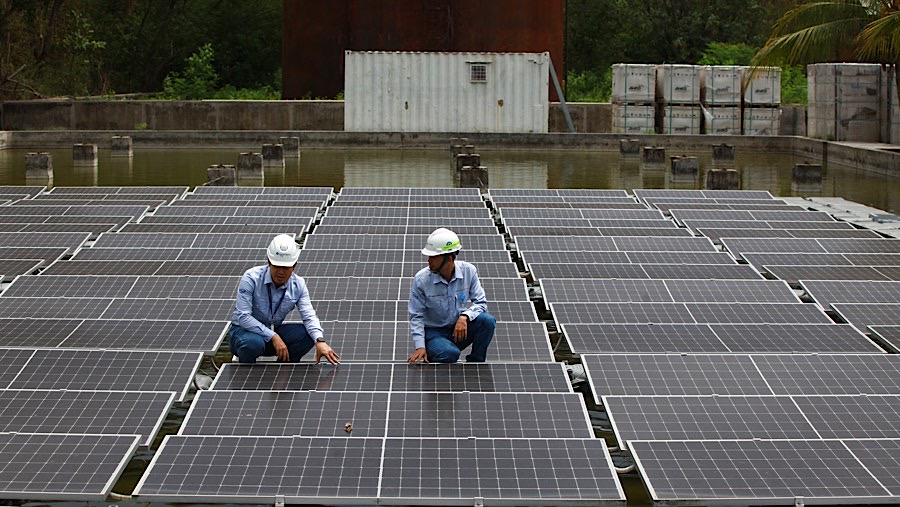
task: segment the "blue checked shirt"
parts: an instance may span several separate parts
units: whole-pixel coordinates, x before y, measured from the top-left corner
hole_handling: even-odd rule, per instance
[[[273,283],[268,265],[264,265],[251,268],[245,272],[239,283],[235,305],[232,315],[231,323],[246,330],[263,336],[265,341],[269,341],[275,333],[273,327],[281,324],[289,313],[296,307],[307,331],[313,340],[322,338],[324,334],[318,318],[311,303],[308,290],[304,280],[295,273],[282,287],[276,287]]]
[[[408,307],[412,339],[416,349],[425,347],[424,327],[445,327],[454,325],[460,315],[467,315],[470,321],[476,319],[478,315],[487,311],[487,301],[485,293],[479,281],[475,266],[467,262],[456,260],[453,278],[448,282],[439,274],[432,273],[426,266],[414,276]]]

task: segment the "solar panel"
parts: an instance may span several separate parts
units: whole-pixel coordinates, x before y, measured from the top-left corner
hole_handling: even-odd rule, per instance
[[[93,248],[204,248],[210,249],[219,248],[259,248],[261,252],[272,239],[272,234],[259,234],[251,233],[236,235],[202,234],[185,233],[117,233],[113,234],[102,234],[94,243]]]
[[[579,279],[564,279],[542,278],[540,283],[545,301],[554,303],[567,302],[603,302],[648,301],[671,302],[672,298],[666,287],[666,282],[662,280]]]
[[[798,303],[799,299],[786,283],[780,281],[762,280],[730,280],[726,281],[712,280],[666,280],[665,284],[674,302],[714,302],[718,303],[733,302],[769,302]]]
[[[862,253],[858,254],[844,254],[843,257],[853,264],[858,265],[885,266],[895,266],[900,265],[900,254],[893,254],[887,253],[883,254]]]
[[[9,498],[44,500],[93,501],[104,501],[135,451],[140,437],[136,435],[109,435],[2,433],[0,437],[0,495]]]
[[[710,327],[721,341],[727,346],[729,351],[739,353],[882,353],[880,348],[852,326],[831,323],[829,324],[711,324]]]
[[[103,313],[113,300],[108,298],[103,299],[95,298],[56,298],[34,297],[1,297],[0,302],[0,318],[84,318],[96,319],[101,317]]]
[[[488,303],[488,310],[498,321],[517,322],[535,322],[538,320],[534,306],[531,302],[521,301],[494,301]]]
[[[230,194],[223,194],[214,199],[212,195],[198,195],[200,196],[189,195],[184,198],[169,203],[170,206],[233,206],[248,207],[265,206],[269,207],[276,206],[284,206],[289,203],[284,199],[277,199],[268,197],[264,195],[250,196],[245,196]],[[290,197],[289,204],[294,207],[314,208],[319,209],[323,207],[327,199],[323,196],[318,197],[310,195],[298,195]]]
[[[855,439],[878,438],[900,438],[900,396],[894,395],[883,396],[867,395],[865,396],[797,396],[791,397],[811,425],[816,429],[821,438],[842,438]]]
[[[351,423],[352,437],[384,437],[388,421],[389,392],[352,392],[218,391],[201,391],[195,398],[178,434],[185,435],[341,437],[351,435],[345,428],[345,423]]]
[[[163,262],[162,266],[153,274],[158,276],[167,275],[204,276],[226,276],[231,275],[238,276],[242,275],[245,271],[255,266],[260,265],[260,260],[252,260],[229,261],[219,261],[215,262],[205,261],[188,261],[176,260]]]
[[[134,194],[126,198],[114,197],[105,195],[101,196],[94,196],[82,198],[36,198],[32,200],[18,201],[15,205],[32,205],[38,203],[54,206],[131,206],[135,205],[142,206],[152,209],[167,204],[172,198],[162,198],[140,194]]]
[[[819,280],[855,280],[886,281],[891,279],[879,272],[876,268],[867,266],[775,266],[765,265],[763,270],[778,278],[786,281],[791,284],[796,284],[802,279]]]
[[[775,199],[768,191],[758,190],[698,190],[676,189],[634,189],[633,193],[638,198],[644,200],[648,199],[671,198],[729,198],[752,199]]]
[[[391,249],[400,250],[407,249],[420,251],[427,237],[419,237],[403,235],[367,235],[364,237],[366,249]],[[305,240],[304,249],[331,249],[352,250],[360,248],[360,235],[344,235],[334,234],[324,235],[312,234]],[[496,234],[492,235],[472,236],[464,236],[460,238],[464,250],[503,250],[505,247],[502,236]]]
[[[218,349],[225,337],[229,324],[223,321],[126,320],[114,319],[86,320],[71,331],[68,337],[58,346],[68,348],[119,350],[180,351],[201,352],[207,355],[213,355]]]
[[[690,303],[686,305],[692,317],[699,323],[797,323],[830,323],[834,322],[817,306],[803,303]]]
[[[586,354],[581,357],[597,404],[601,403],[601,397],[608,395],[663,395],[667,396],[688,395],[767,395],[772,393],[765,380],[749,356],[732,355],[676,354],[606,354],[600,355]]]
[[[304,276],[312,301],[331,299],[350,300],[375,300],[396,301],[401,299],[400,288],[401,278],[375,277],[329,277],[307,276],[304,272]]]
[[[816,239],[784,238],[756,239],[752,238],[724,238],[721,242],[727,250],[737,257],[741,256],[745,253],[829,253]]]
[[[573,236],[547,237],[548,236],[519,236],[514,239],[519,252],[534,251],[586,251],[591,252],[618,251],[617,247],[612,237],[595,237]]]
[[[828,222],[835,221],[833,217],[828,213],[813,211],[762,211],[740,210],[715,210],[693,209],[674,209],[670,212],[677,222],[683,223],[687,220],[718,220],[741,221],[753,220],[764,221],[780,221],[813,222],[823,221]]]
[[[754,355],[753,361],[775,394],[803,395],[852,394],[900,394],[900,357],[892,354],[828,354],[806,355],[793,354],[791,355]]]
[[[19,275],[25,275],[33,272],[46,262],[42,259],[32,259],[28,260],[24,259],[14,260],[10,260],[0,259],[0,281],[8,281]]]
[[[125,297],[137,279],[136,276],[108,277],[104,276],[80,276],[24,275],[19,277],[2,293],[2,297],[94,297],[104,298]]]
[[[388,225],[324,225],[320,224],[315,229],[315,234],[399,234],[418,235],[427,237],[435,228],[431,226]],[[492,225],[490,226],[469,226],[453,227],[452,230],[457,234],[461,236],[472,235],[480,235],[497,234],[497,227]]]
[[[843,321],[849,323],[861,331],[864,331],[868,326],[887,325],[900,325],[900,304],[876,303],[836,303],[831,306],[837,313]]]
[[[900,303],[900,282],[890,281],[881,282],[869,281],[814,280],[802,280],[801,285],[816,302],[826,309],[833,303]]]
[[[4,349],[0,348],[0,388],[5,389],[9,389],[9,383],[11,383],[26,364],[33,354],[33,350],[26,350]]]
[[[752,266],[742,265],[715,264],[711,265],[693,264],[648,264],[643,266],[644,270],[649,278],[668,279],[704,279],[735,280],[740,279],[751,280],[763,278]]]
[[[164,316],[166,320],[180,321],[226,321],[230,319],[234,304],[234,300],[189,299],[114,299],[109,304],[102,317],[108,319],[122,319],[126,320],[139,319],[156,316]]]
[[[723,252],[625,252],[630,263],[649,264],[736,264],[735,260],[730,254]]]
[[[140,276],[128,294],[128,298],[200,299],[233,299],[236,295],[240,276]]]
[[[149,447],[173,401],[174,393],[154,392],[98,391],[0,390],[0,432],[76,434],[80,433],[124,435],[141,435],[141,446]]]
[[[191,195],[196,196],[203,195],[205,199],[211,199],[220,197],[227,194],[246,196],[264,195],[273,196],[305,195],[326,196],[330,195],[334,189],[330,187],[251,187],[229,186],[197,186],[193,190]]]
[[[518,236],[603,236],[597,228],[589,227],[564,227],[563,226],[507,226],[507,232],[514,238]]]
[[[730,351],[707,325],[693,324],[565,324],[560,327],[573,353],[581,354],[600,353],[645,353],[649,352],[714,353],[725,353]]]
[[[588,264],[611,263],[619,264],[626,263],[630,263],[627,252],[614,252],[610,251],[602,252],[578,251],[569,252],[561,251],[522,251],[520,255],[527,267],[530,263],[547,264],[553,263],[560,264]]]
[[[682,440],[793,439],[818,439],[819,435],[790,397],[766,396],[604,396],[603,402],[620,445],[625,447],[630,440],[659,440],[663,441]]]
[[[890,347],[892,351],[896,352],[900,351],[900,326],[882,326],[867,326],[873,335],[883,343]]]
[[[0,188],[0,192],[7,194],[13,193],[16,194],[24,194],[29,197],[33,197],[40,194],[46,190],[46,186],[30,186],[8,185],[2,185]]]
[[[0,259],[11,260],[38,259],[42,259],[48,264],[66,254],[67,248],[41,248],[38,252],[34,248],[26,247],[0,247]]]
[[[332,206],[326,212],[326,216],[333,217],[395,217],[400,218],[413,217],[430,218],[437,222],[445,216],[451,216],[459,218],[487,218],[491,216],[489,211],[485,206],[475,207],[391,207]]]
[[[900,441],[895,440],[865,440],[845,441],[845,444],[851,451],[868,470],[883,485],[896,497],[900,489],[900,472],[900,462],[897,458],[897,453],[900,448]]]
[[[402,250],[369,250],[305,249],[300,252],[299,262],[336,262],[359,263],[399,262],[410,263],[423,267],[427,266],[427,257],[421,254],[421,245],[418,249]],[[477,266],[483,262],[495,262],[510,263],[511,259],[508,250],[461,250],[458,259],[473,263]],[[254,250],[258,258],[262,258],[260,250]]]
[[[732,221],[728,220],[685,220],[682,224],[686,227],[693,230],[704,228],[717,229],[784,229],[788,230],[795,229],[843,230],[851,230],[855,229],[852,224],[847,222],[827,221],[817,221],[813,222],[803,221],[784,221],[736,220]],[[734,234],[740,234],[741,231],[735,230]]]
[[[331,345],[340,354],[342,363],[357,361],[372,361],[389,362],[395,360],[406,360],[406,357],[396,358],[395,350],[398,337],[398,326],[402,324],[396,320],[378,322],[364,321],[340,321],[328,322],[323,326],[326,337]]]
[[[842,503],[851,500],[889,496],[888,492],[839,440],[763,440],[709,441],[635,441],[630,444],[638,466],[647,483],[654,501],[689,501],[702,503],[725,502],[772,504],[793,503],[798,498],[815,503],[828,501]]]
[[[744,253],[742,256],[748,263],[760,269],[764,266],[806,266],[825,265],[829,266],[846,265],[852,264],[846,256],[841,254],[816,253]]]
[[[9,385],[8,389],[53,389],[76,390],[109,389],[135,391],[176,392],[176,400],[182,400],[202,357],[200,353],[173,352],[98,351],[55,350],[37,350]],[[46,373],[53,372],[53,376]]]
[[[17,205],[0,207],[0,215],[14,215],[18,216],[27,215],[69,215],[92,216],[100,215],[111,216],[128,216],[135,218],[142,216],[148,210],[147,206],[53,206],[51,202],[49,205],[45,204],[39,205]]]
[[[91,194],[130,194],[153,193],[159,193],[172,194],[176,196],[182,195],[187,192],[189,187],[185,186],[62,186],[58,186],[51,189],[49,193],[54,195],[65,194],[74,194],[78,195]]]
[[[154,216],[195,216],[206,217],[210,216],[255,217],[300,218],[314,216],[319,208],[311,207],[279,206],[250,206],[246,207],[234,206],[198,206],[180,205],[178,206],[162,206],[155,211]]]
[[[621,227],[600,227],[596,229],[602,236],[651,236],[662,237],[671,236],[680,237],[693,236],[687,229],[671,227],[657,228],[633,228],[626,226]]]
[[[689,238],[667,237],[612,237],[619,251],[680,251],[703,252],[713,252],[717,251],[716,247],[706,238],[693,237]]]
[[[0,328],[3,332],[0,336],[0,347],[15,348],[23,348],[27,350],[44,347],[58,347],[83,320],[77,319],[42,319],[20,318],[2,318],[0,322]]]
[[[501,363],[475,363],[435,364],[412,366],[405,364],[365,363],[349,363],[336,366],[302,363],[296,364],[274,363],[257,364],[252,366],[230,363],[223,366],[212,385],[211,390],[226,390],[353,391],[405,391],[446,392],[572,392],[568,379],[560,363],[533,363],[523,364]]]
[[[22,233],[6,233],[0,232],[0,247],[37,248],[49,248],[54,249],[61,248],[65,248],[71,251],[84,243],[91,235],[83,232]]]
[[[383,226],[405,225],[409,227],[425,227],[434,230],[437,226],[434,219],[418,217],[379,217],[371,216],[361,217],[357,216],[347,217],[324,216],[318,225],[335,226],[356,226],[360,225]],[[473,218],[461,218],[450,216],[441,218],[440,224],[453,230],[463,227],[496,227],[493,218],[489,217]]]
[[[58,260],[41,272],[45,275],[61,276],[66,275],[119,275],[123,276],[132,275],[151,275],[159,271],[166,261],[108,261],[74,260]]]
[[[404,264],[400,262],[364,263],[330,262],[298,262],[294,270],[303,277],[358,277],[371,276],[381,278],[395,278],[404,276]],[[415,266],[417,271],[421,266]]]
[[[550,303],[550,308],[557,324],[600,323],[687,323],[691,324],[696,323],[683,303],[647,303],[639,305],[628,303]]]
[[[318,318],[322,321],[387,321],[404,320],[398,317],[398,301],[378,301],[364,300],[360,301],[344,300],[320,300],[313,302]],[[402,310],[405,317],[406,306],[404,303]]]
[[[43,223],[41,224],[28,224],[21,228],[19,232],[34,233],[65,232],[89,232],[93,236],[118,229],[120,225],[113,223]]]

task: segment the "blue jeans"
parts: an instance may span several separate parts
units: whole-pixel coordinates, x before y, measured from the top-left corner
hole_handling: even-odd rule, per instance
[[[230,352],[238,357],[240,363],[255,363],[257,358],[261,356],[276,356],[275,347],[261,335],[251,332],[232,324],[228,332]],[[291,362],[299,362],[302,357],[316,345],[302,323],[287,323],[275,327],[275,332],[281,337],[288,349]]]
[[[424,327],[425,343],[427,355],[429,362],[442,363],[453,363],[457,362],[463,349],[472,344],[472,351],[466,358],[466,362],[485,362],[488,347],[493,339],[496,323],[495,318],[486,312],[479,315],[473,320],[468,323],[467,334],[466,338],[458,342],[454,342],[453,335],[454,325],[446,327]]]

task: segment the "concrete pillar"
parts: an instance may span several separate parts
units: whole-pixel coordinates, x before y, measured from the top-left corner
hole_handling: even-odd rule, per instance
[[[462,166],[459,172],[459,184],[460,188],[488,188],[488,171],[487,167],[481,166]]]
[[[712,157],[714,161],[733,161],[735,157],[735,148],[733,145],[723,144],[713,144],[712,147]]]
[[[697,157],[687,156],[673,156],[671,159],[671,170],[673,175],[697,177],[699,170],[699,165]]]
[[[238,158],[237,169],[237,179],[244,179],[263,180],[263,157],[261,153],[240,153]]]
[[[283,145],[277,144],[262,144],[262,155],[263,165],[268,167],[277,166],[284,167],[284,152]]]
[[[823,177],[823,168],[821,164],[811,164],[805,163],[803,164],[795,164],[792,171],[792,181],[796,183],[807,184],[821,184]]]
[[[640,155],[641,151],[641,143],[639,139],[620,139],[620,154],[624,156],[636,156]]]
[[[97,145],[93,144],[79,144],[81,143],[73,145],[73,165],[78,166],[90,166],[97,165]]]
[[[645,146],[641,148],[642,162],[650,164],[664,164],[665,158],[665,147],[659,147]]]
[[[475,152],[475,146],[473,145],[468,144],[464,144],[460,153],[463,154],[474,154]]]
[[[706,189],[711,190],[740,190],[740,173],[735,169],[713,169],[707,172],[706,183]]]
[[[133,157],[133,149],[132,138],[129,136],[112,136],[111,141],[111,157]]]
[[[283,154],[284,158],[300,158],[300,137],[280,137],[279,140],[283,148]]]
[[[207,174],[207,186],[236,186],[236,169],[234,165],[212,165],[208,167]]]
[[[53,180],[53,172],[52,155],[46,152],[38,153],[26,153],[25,171],[27,180]]]
[[[460,171],[464,166],[479,167],[480,165],[480,155],[476,154],[461,154],[456,157],[455,164],[456,171]]]

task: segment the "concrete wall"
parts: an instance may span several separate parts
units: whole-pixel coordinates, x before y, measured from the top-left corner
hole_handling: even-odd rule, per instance
[[[343,101],[94,101],[44,100],[40,101],[13,101],[0,104],[0,124],[3,130],[93,130],[132,131],[136,130],[175,131],[195,130],[208,131],[226,130],[281,131],[309,130],[316,131],[340,131],[344,129]],[[569,103],[568,108],[577,133],[612,133],[612,106],[607,103]],[[782,107],[780,135],[806,135],[806,124],[804,107]],[[560,103],[550,103],[549,132],[568,132]]]

